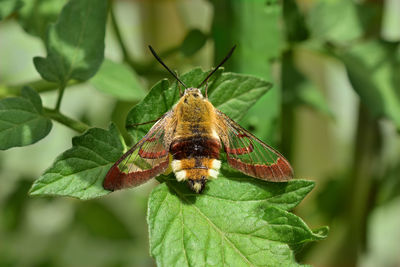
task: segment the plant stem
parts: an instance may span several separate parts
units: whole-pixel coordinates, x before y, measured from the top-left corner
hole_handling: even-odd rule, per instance
[[[293,50],[287,50],[282,53],[281,81],[282,98],[281,119],[281,144],[280,149],[283,154],[289,161],[293,160],[295,137],[296,118],[295,113],[296,108],[295,97],[296,91],[303,81],[304,79],[297,70],[294,65],[293,58]]]
[[[50,91],[57,90],[55,89],[59,88],[57,84],[56,83],[48,82],[44,80],[36,80],[38,81],[34,81],[27,83],[8,86],[0,86],[0,99],[3,98],[12,96],[16,96],[20,95],[21,91],[21,90],[24,86],[28,86],[33,88],[36,92],[40,93]],[[66,84],[69,86],[75,85],[81,83],[80,81],[72,80]]]
[[[129,54],[129,52],[123,38],[117,19],[115,15],[114,6],[114,1],[110,1],[110,9],[111,23],[118,42],[123,55],[123,60],[134,69],[137,74],[142,75],[148,75],[152,70],[157,61],[151,60],[148,62],[137,62],[133,60]],[[181,44],[170,48],[163,51],[159,53],[160,57],[164,59],[180,51]]]
[[[342,244],[338,255],[341,255],[340,259],[335,261],[334,265],[357,266],[360,253],[365,249],[366,241],[367,221],[371,205],[371,201],[375,196],[376,188],[373,187],[375,178],[379,172],[379,156],[381,152],[381,136],[378,123],[369,113],[368,109],[361,104],[359,111],[359,119],[357,129],[356,142],[353,166],[353,170],[348,190],[348,206],[345,215],[346,234]]]
[[[68,117],[62,114],[57,110],[46,108],[44,108],[44,114],[51,119],[56,121],[80,133],[82,133],[89,129],[89,126],[84,123],[81,122]]]
[[[120,47],[122,52],[123,56],[125,62],[131,62],[130,56],[122,37],[121,33],[120,28],[117,22],[114,10],[114,1],[111,1],[110,6],[110,13],[112,26],[114,31]]]
[[[60,85],[59,93],[57,101],[55,108],[56,111],[57,109],[57,112],[60,108],[61,103],[64,93],[66,86],[64,83]]]

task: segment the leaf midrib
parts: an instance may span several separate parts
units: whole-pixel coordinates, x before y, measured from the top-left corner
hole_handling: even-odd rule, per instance
[[[32,122],[36,120],[45,119],[47,119],[41,116],[37,116],[37,117],[27,120],[18,124],[16,123],[8,122],[8,123],[13,125],[14,126],[1,130],[0,129],[0,133],[3,133],[8,131],[13,130],[18,127],[22,126],[28,123],[28,122]],[[2,121],[4,122],[5,122],[7,121]],[[3,120],[0,120],[1,121]]]
[[[74,48],[74,50],[70,67],[66,75],[66,79],[67,78],[65,83],[67,83],[70,78],[71,75],[74,68],[75,63],[77,59],[78,51],[78,49],[81,45],[83,38],[84,34],[83,34],[86,30],[87,24],[89,20],[87,15],[86,18],[85,22],[83,25],[79,34],[78,42],[76,44]],[[89,14],[89,12],[91,5],[87,5],[86,10],[87,12],[84,14]]]
[[[244,255],[225,234],[222,230],[217,227],[196,205],[193,204],[192,206],[196,209],[201,216],[205,219],[208,224],[218,232],[222,238],[223,239],[225,239],[231,246],[249,265],[249,266],[253,266],[255,267],[257,266],[252,263],[251,263],[249,259]],[[188,203],[189,203],[188,199],[176,188],[170,183],[169,182],[169,186],[181,197]]]
[[[69,178],[74,175],[91,170],[98,168],[103,168],[107,165],[111,165],[113,163],[108,162],[107,164],[101,165],[96,166],[79,171],[72,173],[69,174],[64,176],[58,172],[47,172],[42,176],[48,175],[46,174],[53,175],[60,175],[61,177],[55,181],[53,181],[50,183],[45,183],[41,182],[42,186],[40,187],[36,190],[34,191],[40,190],[54,183],[59,181],[60,179]],[[57,191],[59,191],[58,189]]]

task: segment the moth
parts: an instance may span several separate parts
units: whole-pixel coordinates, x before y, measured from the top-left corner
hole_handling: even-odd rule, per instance
[[[276,182],[287,181],[293,177],[293,170],[289,163],[279,152],[263,142],[213,106],[207,96],[207,85],[204,97],[198,88],[205,84],[212,75],[231,55],[236,47],[233,47],[228,54],[217,67],[213,69],[200,85],[196,88],[186,86],[163,62],[150,45],[149,50],[154,56],[175,78],[185,89],[177,103],[156,122],[145,136],[122,156],[109,170],[103,184],[104,188],[111,191],[137,186],[165,172],[170,165],[178,181],[187,181],[190,189],[197,193],[202,192],[208,180],[217,178],[221,167],[220,154],[222,147],[226,153],[227,163],[233,168],[247,175],[264,180]]]

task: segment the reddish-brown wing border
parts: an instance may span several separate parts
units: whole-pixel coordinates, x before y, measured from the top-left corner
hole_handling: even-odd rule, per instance
[[[169,148],[170,144],[169,132],[174,129],[169,129],[166,127],[167,121],[171,118],[172,112],[167,112],[160,120],[156,122],[146,135],[123,155],[119,159],[109,170],[104,180],[103,185],[104,188],[112,191],[137,186],[155,177],[166,170],[169,164]],[[121,163],[136,152],[141,158],[152,159],[157,159],[157,164],[152,165],[147,169],[143,169],[132,171],[124,172],[120,170],[119,165]],[[146,152],[142,148],[146,142],[151,143],[155,141],[154,138],[161,135],[164,137],[160,140],[163,144],[163,150]]]
[[[224,144],[224,148],[227,155],[227,161],[230,166],[250,176],[268,181],[279,182],[287,181],[293,178],[293,170],[288,161],[278,151],[266,144],[236,123],[226,115],[220,111],[216,110],[219,125],[218,126],[219,131],[218,133],[221,139]],[[269,155],[271,152],[275,159],[274,161],[264,155]],[[240,157],[242,155],[249,155],[246,160]],[[238,144],[238,147],[231,147],[231,143]]]

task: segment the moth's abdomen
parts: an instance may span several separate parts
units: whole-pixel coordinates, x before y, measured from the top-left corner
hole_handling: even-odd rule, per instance
[[[171,146],[170,151],[173,157],[173,161],[171,163],[172,170],[173,170],[178,181],[183,181],[187,180],[192,190],[199,193],[203,190],[207,179],[212,178],[217,178],[221,164],[219,160],[219,154],[221,146],[219,140],[203,136],[194,137],[185,139],[178,139],[173,142]]]

